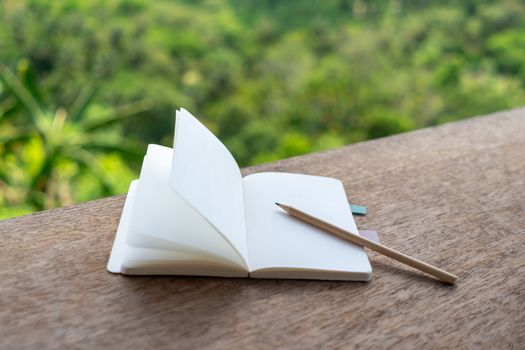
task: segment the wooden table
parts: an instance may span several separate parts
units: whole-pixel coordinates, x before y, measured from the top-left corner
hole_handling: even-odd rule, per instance
[[[525,348],[525,108],[459,122],[245,169],[245,173],[265,170],[298,172],[337,177],[343,180],[351,202],[368,205],[370,214],[357,220],[361,229],[377,229],[384,244],[459,274],[457,286],[448,286],[387,258],[370,253],[375,276],[370,283],[171,277],[127,277],[109,274],[105,268],[124,200],[123,195],[0,222],[0,349],[92,348],[101,349],[224,348],[416,348]]]

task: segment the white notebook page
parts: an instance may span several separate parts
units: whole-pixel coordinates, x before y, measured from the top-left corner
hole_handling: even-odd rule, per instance
[[[338,271],[361,273],[371,273],[371,267],[363,248],[333,236],[319,229],[291,217],[276,206],[274,202],[280,202],[297,208],[352,232],[357,232],[357,228],[353,219],[342,183],[337,179],[296,174],[280,173],[260,173],[244,177],[244,186],[249,258],[248,264],[251,271],[270,268],[281,269],[304,269]]]
[[[203,125],[186,110],[182,109],[177,112],[171,176],[171,188],[192,206],[222,234],[229,240],[246,262],[248,258],[242,180],[242,176],[239,168],[233,157],[223,144]]]
[[[170,173],[172,157],[172,148],[155,145],[149,145],[147,154],[144,160],[131,209],[129,227],[126,242],[133,247],[183,252],[205,255],[216,255],[236,263],[240,266],[245,266],[245,260],[241,258],[228,241],[217,232],[214,227],[173,191],[170,186]]]

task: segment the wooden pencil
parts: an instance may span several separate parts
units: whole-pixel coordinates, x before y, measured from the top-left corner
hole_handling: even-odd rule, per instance
[[[345,230],[313,216],[293,207],[280,203],[276,203],[280,208],[293,217],[310,224],[338,237],[353,243],[370,249],[429,274],[443,281],[454,285],[458,277],[453,274],[421,261],[417,259],[375,242],[358,235]]]

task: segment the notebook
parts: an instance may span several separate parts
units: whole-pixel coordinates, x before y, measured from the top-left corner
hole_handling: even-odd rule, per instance
[[[258,173],[244,177],[230,152],[210,131],[184,108],[176,112],[175,134],[173,148],[149,144],[142,166],[139,179],[131,182],[107,267],[110,272],[131,275],[184,275],[230,277],[348,280],[366,281],[371,279],[372,271],[367,255],[362,248],[288,216],[274,202],[279,202],[288,204],[352,232],[358,232],[348,204],[344,187],[338,179],[300,174],[272,172]]]

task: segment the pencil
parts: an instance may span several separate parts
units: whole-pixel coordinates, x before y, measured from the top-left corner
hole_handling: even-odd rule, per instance
[[[310,224],[327,232],[345,240],[351,242],[360,246],[365,247],[422,271],[431,275],[438,279],[451,284],[455,284],[457,277],[455,275],[395,250],[345,230],[313,216],[293,207],[279,203],[274,203],[277,205],[287,213],[295,218]]]

